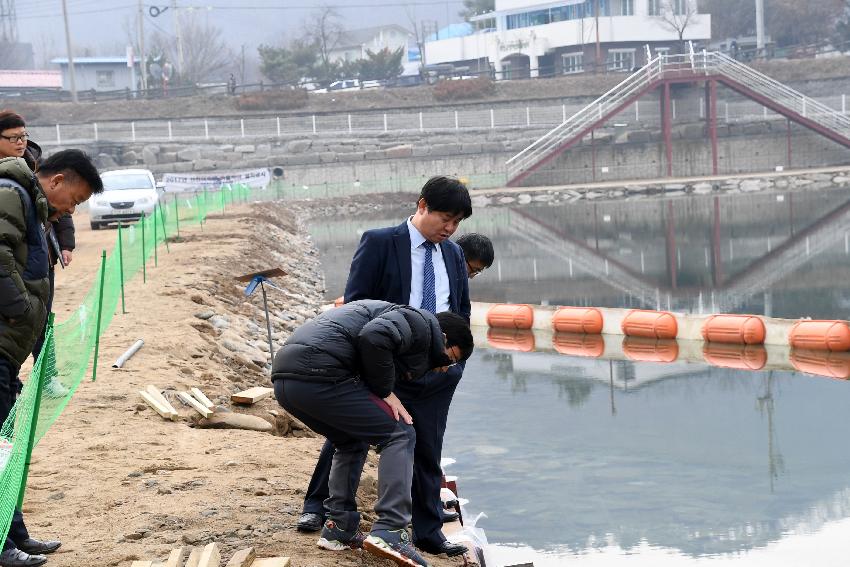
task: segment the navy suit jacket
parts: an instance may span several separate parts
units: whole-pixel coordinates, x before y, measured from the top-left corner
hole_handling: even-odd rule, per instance
[[[381,300],[399,304],[407,304],[410,296],[410,284],[412,272],[409,229],[405,220],[400,226],[370,230],[364,233],[353,258],[344,295],[345,302],[367,299]],[[453,242],[445,240],[440,245],[449,281],[450,291],[449,303],[451,312],[457,313],[469,321],[471,312],[468,277],[464,255],[461,248]]]

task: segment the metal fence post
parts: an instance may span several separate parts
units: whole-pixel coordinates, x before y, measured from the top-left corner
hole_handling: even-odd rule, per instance
[[[347,115],[348,127],[348,132],[351,133],[352,133],[352,119],[351,114],[349,114]]]
[[[456,109],[454,112],[455,130],[459,130],[459,117],[458,112]]]
[[[119,220],[118,227],[118,250],[119,266],[120,280],[121,298],[122,314],[126,314],[125,302],[124,279],[123,245],[122,223]]]
[[[313,134],[317,134],[316,117],[315,115],[312,115],[312,128]]]
[[[241,137],[245,138],[245,132],[244,119],[240,119],[240,125],[241,133]]]
[[[136,141],[136,137],[135,122],[131,122],[131,138],[134,143]]]
[[[526,125],[529,126],[531,125],[530,108],[531,107],[526,107]]]
[[[281,135],[281,122],[280,117],[276,117],[277,136],[280,137]]]
[[[105,279],[106,263],[106,250],[102,250],[101,265],[99,288],[98,307],[96,322],[95,345],[93,367],[92,382],[96,380],[98,356],[99,356],[99,342],[101,331],[101,322],[103,306],[103,295]]]
[[[56,138],[57,144],[61,144],[61,137],[60,126],[57,122],[56,127]]]
[[[173,140],[172,125],[172,121],[169,120],[167,124],[168,128],[168,137],[169,141]]]
[[[423,118],[423,114],[420,110],[419,115],[419,129],[421,133],[424,129]]]
[[[93,124],[94,140],[97,141],[99,140],[98,129],[98,125],[95,121]]]
[[[490,110],[490,128],[493,129],[495,128],[495,117],[494,110],[492,107]]]
[[[208,120],[206,119],[204,119],[204,125],[205,135],[205,139],[209,139],[209,127]]]
[[[388,130],[388,124],[387,115],[385,112],[383,115],[383,128],[384,132],[387,132]]]

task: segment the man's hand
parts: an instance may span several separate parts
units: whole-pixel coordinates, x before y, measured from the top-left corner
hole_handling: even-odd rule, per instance
[[[413,419],[404,407],[401,402],[394,393],[392,393],[383,399],[389,406],[392,410],[395,418],[398,421],[401,416],[408,425],[412,425]]]
[[[63,263],[66,266],[70,264],[72,260],[72,251],[70,250],[61,250],[61,252]]]

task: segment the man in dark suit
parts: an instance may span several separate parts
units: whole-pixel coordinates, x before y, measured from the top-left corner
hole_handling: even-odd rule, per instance
[[[469,320],[470,308],[467,263],[459,246],[449,240],[461,221],[472,215],[471,201],[467,187],[457,179],[440,176],[428,179],[420,194],[415,214],[398,226],[366,231],[353,258],[344,296],[346,303],[363,299],[376,299],[426,309],[433,312],[452,311]],[[417,381],[397,380],[395,392],[413,418],[416,435],[413,487],[413,542],[421,550],[435,554],[460,555],[467,551],[464,546],[448,542],[442,532],[443,509],[440,497],[441,471],[440,462],[443,439],[450,403],[463,371],[463,365],[457,365],[445,373],[429,373]],[[311,480],[298,528],[303,531],[313,531],[321,527],[324,512],[321,495],[327,494],[327,480],[334,447],[326,441]]]

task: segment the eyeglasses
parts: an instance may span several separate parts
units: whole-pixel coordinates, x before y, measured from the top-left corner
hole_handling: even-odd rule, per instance
[[[0,139],[1,138],[5,139],[14,144],[22,141],[26,142],[29,137],[28,132],[24,132],[23,134],[10,136],[0,135]]]
[[[486,267],[475,268],[467,259],[466,264],[468,268],[468,277],[473,278],[481,273],[487,269]]]

